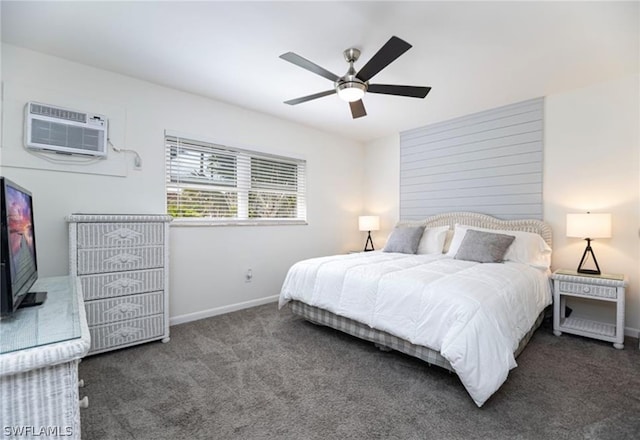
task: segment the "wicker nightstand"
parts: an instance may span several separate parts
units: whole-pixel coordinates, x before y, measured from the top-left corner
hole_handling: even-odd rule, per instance
[[[627,278],[623,275],[602,274],[598,276],[582,274],[569,270],[556,270],[552,276],[554,283],[554,320],[553,327],[555,336],[559,336],[564,332],[599,339],[613,343],[614,348],[624,349],[624,322],[625,288],[627,284]],[[616,309],[616,323],[601,322],[574,316],[567,317],[565,311],[566,297],[577,297],[597,301],[615,303]]]

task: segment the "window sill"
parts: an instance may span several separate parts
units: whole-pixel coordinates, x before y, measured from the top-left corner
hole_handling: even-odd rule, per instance
[[[228,220],[195,219],[175,218],[170,224],[171,227],[204,227],[235,226],[278,226],[301,225],[308,225],[308,222],[304,220],[287,220],[283,219],[265,220]]]

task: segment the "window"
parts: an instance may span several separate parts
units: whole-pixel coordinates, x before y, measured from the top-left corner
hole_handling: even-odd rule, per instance
[[[306,161],[266,154],[173,136],[166,135],[166,190],[167,212],[175,218],[201,222],[236,223],[298,223],[306,221],[305,185]]]

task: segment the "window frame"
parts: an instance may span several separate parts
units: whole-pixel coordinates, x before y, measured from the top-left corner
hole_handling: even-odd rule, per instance
[[[172,224],[176,226],[239,226],[246,225],[250,226],[283,225],[307,225],[307,188],[306,183],[307,166],[306,159],[292,155],[276,154],[253,148],[241,148],[191,135],[186,135],[166,130],[164,135],[165,151],[165,212],[169,213],[169,203],[168,198],[171,190],[178,191],[182,188],[206,188],[215,192],[216,185],[199,182],[195,178],[191,184],[186,180],[176,182],[171,180],[170,147],[180,146],[180,142],[185,142],[202,150],[202,155],[207,154],[206,149],[211,148],[211,154],[229,155],[235,158],[235,173],[233,177],[236,186],[222,185],[218,187],[221,191],[238,194],[236,200],[237,208],[235,217],[174,217]],[[271,189],[256,187],[252,186],[252,158],[261,161],[291,164],[296,166],[295,190],[288,193],[295,196],[296,206],[296,217],[250,217],[250,193],[258,192],[282,194],[282,187],[279,192],[275,186]]]

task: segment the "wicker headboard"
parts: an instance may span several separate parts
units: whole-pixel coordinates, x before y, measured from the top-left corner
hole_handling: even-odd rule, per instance
[[[428,227],[444,226],[448,225],[452,230],[456,224],[480,227],[490,229],[496,229],[531,232],[538,234],[542,237],[549,246],[552,246],[552,230],[550,225],[543,221],[535,219],[501,220],[484,214],[468,212],[449,212],[427,217],[424,222],[410,222],[424,224]]]

